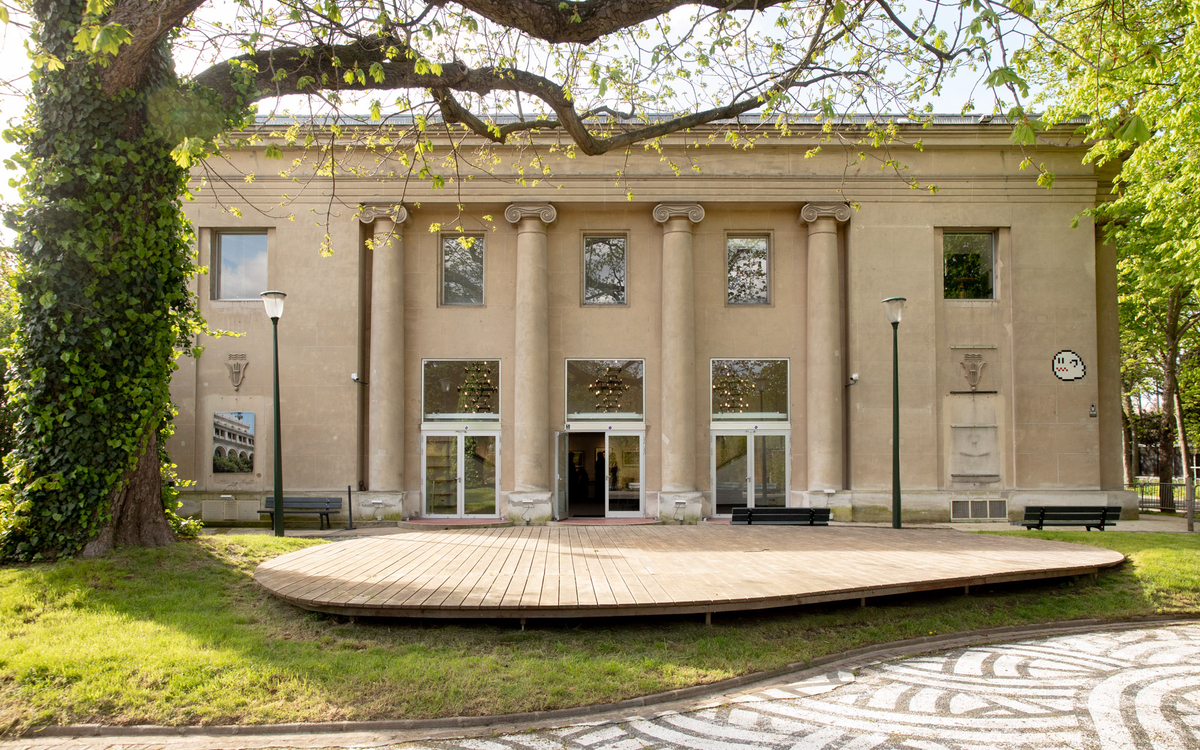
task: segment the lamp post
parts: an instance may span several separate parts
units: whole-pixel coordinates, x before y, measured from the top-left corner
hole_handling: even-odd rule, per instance
[[[893,474],[892,501],[892,525],[894,529],[901,529],[900,454],[898,364],[898,328],[906,298],[902,297],[890,297],[882,300],[888,320],[891,324],[893,331]]]
[[[274,477],[273,528],[275,537],[284,537],[282,465],[278,351],[278,321],[282,314],[286,294],[280,291],[266,291],[261,294],[267,314],[273,324],[273,383],[274,405]]]

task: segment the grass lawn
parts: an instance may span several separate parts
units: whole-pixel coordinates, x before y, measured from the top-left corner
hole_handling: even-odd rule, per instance
[[[1000,586],[970,595],[936,594],[891,598],[864,609],[850,603],[744,615],[717,615],[709,628],[698,617],[535,623],[522,633],[514,623],[358,622],[305,612],[277,601],[253,586],[252,571],[260,561],[319,542],[263,536],[210,536],[157,550],[124,550],[106,559],[0,568],[0,731],[14,732],[31,725],[67,723],[141,724],[203,724],[431,717],[501,713],[604,702],[721,679],[875,643],[976,628],[1071,619],[1200,612],[1200,536],[1106,532],[1031,532],[1044,538],[1093,544],[1123,552],[1131,562],[1099,577],[1097,585],[1062,581]]]

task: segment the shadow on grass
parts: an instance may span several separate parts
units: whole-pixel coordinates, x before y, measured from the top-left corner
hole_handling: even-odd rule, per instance
[[[1081,539],[1084,533],[1047,533],[1044,538],[1090,542],[1126,553],[1131,562],[1101,575],[1096,584],[1056,580],[973,589],[971,594],[932,592],[871,599],[865,609],[852,602],[714,616],[711,628],[698,616],[536,620],[523,632],[515,621],[351,620],[302,611],[273,598],[252,583],[253,568],[262,560],[320,542],[259,536],[208,537],[156,550],[123,550],[106,559],[0,569],[0,722],[14,728],[47,723],[167,724],[251,723],[483,715],[603,703],[773,668],[871,644],[978,628],[1093,617],[1112,618],[1200,609],[1200,542],[1182,535],[1105,533],[1102,539]]]

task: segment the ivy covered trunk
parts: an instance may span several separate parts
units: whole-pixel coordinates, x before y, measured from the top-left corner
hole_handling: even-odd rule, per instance
[[[74,40],[85,13],[85,0],[34,2],[35,44],[63,65],[43,67],[33,86],[31,110],[24,126],[16,131],[27,167],[22,206],[6,218],[18,233],[19,326],[10,373],[14,382],[10,397],[20,411],[16,445],[8,467],[10,482],[0,508],[0,556],[27,560],[106,552],[115,544],[164,545],[175,539],[163,507],[157,434],[171,414],[168,386],[177,351],[188,349],[198,316],[186,283],[193,272],[191,236],[178,204],[186,188],[187,172],[172,159],[171,149],[178,141],[170,123],[178,96],[171,64],[160,44],[129,85],[113,90],[104,59],[77,50]]]

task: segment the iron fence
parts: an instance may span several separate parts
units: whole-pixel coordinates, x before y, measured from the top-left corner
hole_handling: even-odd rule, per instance
[[[1184,483],[1172,483],[1148,482],[1137,482],[1127,486],[1127,489],[1137,491],[1140,511],[1149,511],[1186,512],[1186,488]],[[1197,483],[1198,494],[1200,494],[1200,482]],[[1196,506],[1200,506],[1199,499]]]

